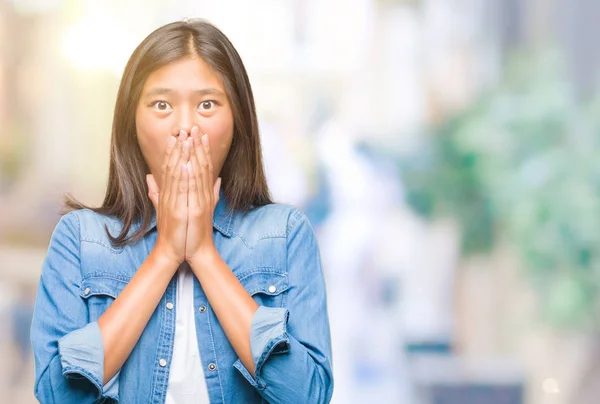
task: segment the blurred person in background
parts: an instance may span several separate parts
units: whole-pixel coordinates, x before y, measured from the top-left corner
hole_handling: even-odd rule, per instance
[[[28,373],[30,363],[29,362],[31,356],[30,335],[30,328],[33,309],[35,292],[32,287],[25,282],[17,284],[18,290],[17,298],[13,301],[11,309],[12,337],[13,342],[16,348],[17,359],[12,368],[13,372],[11,382],[13,386],[18,385],[24,380]]]
[[[246,71],[236,50],[222,32],[204,20],[188,20],[165,25],[148,36],[135,50],[126,67],[118,93],[114,115],[108,187],[102,207],[92,209],[71,199],[66,202],[70,212],[63,216],[52,235],[39,284],[31,331],[35,363],[35,395],[41,403],[89,403],[101,400],[130,403],[164,402],[173,404],[198,403],[329,403],[333,389],[330,333],[324,282],[315,234],[305,214],[292,207],[272,203],[264,174],[254,99]]]

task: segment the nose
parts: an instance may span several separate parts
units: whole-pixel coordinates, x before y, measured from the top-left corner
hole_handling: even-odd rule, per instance
[[[192,127],[197,126],[199,124],[195,121],[196,115],[195,111],[191,111],[187,109],[180,109],[176,119],[174,123],[175,123],[173,130],[174,135],[178,136],[181,130],[185,131],[188,137],[190,136]]]

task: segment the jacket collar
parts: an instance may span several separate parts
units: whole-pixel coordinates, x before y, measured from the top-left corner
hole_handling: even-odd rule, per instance
[[[223,191],[220,191],[220,197],[214,212],[213,223],[213,228],[220,232],[222,234],[227,237],[232,237],[231,229],[234,213],[229,207],[224,196]],[[153,211],[153,214],[147,234],[156,228],[156,211]],[[141,222],[139,221],[132,224],[132,232],[135,232],[141,226]]]

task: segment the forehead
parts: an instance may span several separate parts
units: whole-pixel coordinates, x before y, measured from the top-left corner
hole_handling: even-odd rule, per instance
[[[149,75],[144,85],[143,92],[147,92],[153,87],[159,87],[180,90],[191,89],[195,90],[210,87],[220,90],[224,92],[223,84],[219,75],[202,59],[198,57],[180,59],[170,63],[156,70]]]

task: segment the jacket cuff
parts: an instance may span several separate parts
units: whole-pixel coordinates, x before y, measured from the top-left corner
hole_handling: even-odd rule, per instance
[[[61,338],[58,342],[58,348],[62,369],[63,376],[67,378],[79,379],[84,378],[94,385],[98,392],[98,398],[111,398],[118,401],[118,378],[120,371],[103,387],[102,384],[104,377],[104,347],[102,337],[97,322],[92,322],[80,329],[73,331]]]
[[[259,306],[252,319],[250,344],[253,361],[255,365],[255,375],[254,379],[238,358],[234,365],[253,387],[263,390],[265,386],[260,377],[262,368],[271,355],[276,354],[281,354],[289,352],[289,338],[287,332],[287,326],[289,315],[289,311],[284,308],[272,308],[263,306]]]

